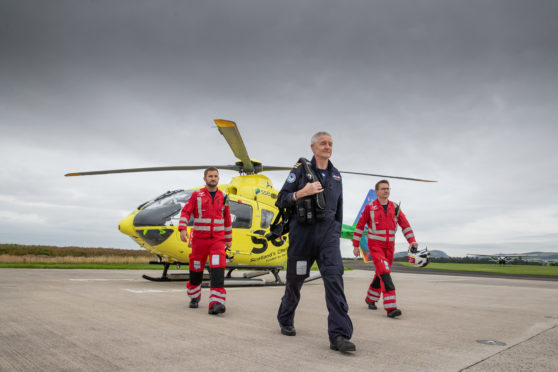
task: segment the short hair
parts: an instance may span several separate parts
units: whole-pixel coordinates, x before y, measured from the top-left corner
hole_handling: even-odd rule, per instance
[[[318,137],[323,136],[321,135],[326,135],[332,137],[330,133],[323,131],[322,131],[315,133],[311,138],[311,144],[314,145],[317,143],[318,139]]]
[[[389,187],[389,182],[386,180],[385,179],[378,181],[375,185],[375,191],[379,190],[379,188],[380,184],[384,183],[388,185]]]
[[[211,171],[217,171],[218,174],[219,172],[219,171],[216,167],[212,166],[207,168],[204,171],[204,178],[206,177],[208,172]]]

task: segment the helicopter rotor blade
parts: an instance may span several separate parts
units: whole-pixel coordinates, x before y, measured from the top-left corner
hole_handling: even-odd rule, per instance
[[[107,170],[97,171],[81,172],[77,172],[65,174],[66,177],[73,176],[98,175],[106,174],[123,173],[151,172],[156,171],[167,171],[190,170],[194,170],[205,169],[211,166],[209,165],[201,165],[199,166],[177,166],[161,167],[139,168],[123,169]],[[214,166],[220,169],[232,170],[236,170],[239,168],[234,165],[221,165],[219,166]]]
[[[243,164],[244,171],[247,173],[254,173],[254,168],[247,151],[241,136],[239,132],[235,122],[226,120],[218,119],[213,120],[216,124],[220,133],[224,136],[226,140],[234,154]]]
[[[431,180],[421,179],[405,177],[394,176],[382,175],[366,173],[357,172],[341,171],[339,172],[342,173],[358,175],[361,175],[378,177],[387,178],[398,179],[414,181],[423,182],[437,182],[439,181]]]

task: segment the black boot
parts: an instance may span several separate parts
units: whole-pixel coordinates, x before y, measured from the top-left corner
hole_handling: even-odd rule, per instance
[[[281,331],[282,334],[288,336],[294,336],[296,335],[296,331],[294,327],[295,326],[288,326],[280,325]]]
[[[330,342],[330,349],[343,352],[356,351],[356,346],[346,338],[340,335],[338,336],[337,336],[333,342]]]
[[[208,314],[215,315],[222,313],[224,313],[226,309],[224,305],[216,302],[217,303],[214,303],[212,307],[208,309]]]
[[[377,310],[377,307],[375,302],[371,302],[365,301],[368,306],[369,309],[373,310]]]
[[[189,307],[192,308],[198,308],[198,305],[200,301],[200,298],[194,298],[190,300],[190,302]]]
[[[397,317],[402,315],[402,313],[400,309],[394,309],[390,311],[387,314],[388,317],[393,318]]]

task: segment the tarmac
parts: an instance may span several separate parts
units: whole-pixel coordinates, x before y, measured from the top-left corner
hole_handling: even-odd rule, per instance
[[[0,269],[0,371],[207,371],[211,370],[278,371],[558,371],[558,281],[495,278],[397,272],[393,274],[398,304],[404,314],[398,319],[387,318],[384,310],[369,310],[363,300],[373,272],[362,270],[346,271],[344,277],[346,294],[354,327],[353,341],[358,349],[354,353],[343,353],[330,350],[327,332],[327,314],[322,280],[305,283],[295,320],[297,335],[293,337],[282,336],[275,317],[284,287],[228,288],[226,313],[217,316],[207,315],[208,289],[203,289],[200,309],[189,309],[184,282],[150,282],[141,278],[143,271],[111,270]]]

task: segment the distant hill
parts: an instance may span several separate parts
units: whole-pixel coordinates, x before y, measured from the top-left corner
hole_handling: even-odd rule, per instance
[[[450,257],[444,252],[439,250],[429,250],[431,258],[448,258]],[[397,252],[394,254],[394,258],[403,258],[407,256],[407,251],[403,251],[401,252]]]

